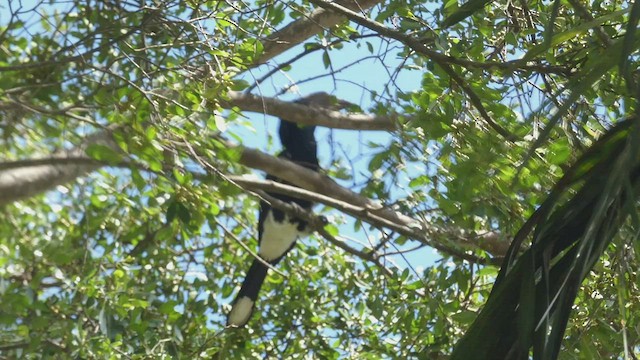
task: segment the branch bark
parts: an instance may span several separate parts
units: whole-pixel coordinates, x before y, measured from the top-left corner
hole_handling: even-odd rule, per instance
[[[256,60],[252,67],[260,65],[311,37],[348,19],[344,15],[329,9],[319,8],[300,18],[262,40],[263,48],[263,52]],[[382,2],[381,0],[362,0],[358,1],[340,0],[339,3],[348,9],[361,12],[370,8]]]
[[[319,107],[313,106],[309,106],[278,100],[274,98],[262,97],[251,94],[247,94],[238,92],[230,92],[227,99],[219,100],[219,103],[226,108],[237,107],[244,111],[256,112],[271,115],[282,118],[305,125],[313,125],[339,129],[393,131],[398,128],[398,116],[394,115],[388,116],[381,116],[365,114],[343,114],[338,111],[334,111]]]
[[[77,161],[65,161],[74,158],[86,158],[86,150],[89,145],[96,144],[107,146],[120,152],[119,148],[113,139],[110,132],[105,130],[89,136],[83,144],[74,148],[57,152],[51,156],[52,160],[50,164],[41,164],[33,166],[15,167],[4,171],[0,170],[0,206],[8,204],[18,200],[29,198],[56,187],[73,181],[79,177],[86,175],[104,166],[100,163],[83,160]]]
[[[371,209],[361,206],[356,206],[342,197],[336,197],[268,180],[255,179],[239,176],[229,176],[228,179],[247,190],[256,191],[274,192],[325,204],[370,224],[382,228],[387,228],[407,237],[459,258],[483,264],[485,260],[465,254],[461,249],[470,248],[484,250],[494,255],[496,264],[506,252],[509,246],[509,242],[504,240],[497,232],[489,231],[479,234],[472,234],[453,228],[438,228],[422,223],[418,229],[415,225],[416,221],[401,214],[396,217],[396,212],[383,208]],[[323,187],[330,193],[340,186],[327,177],[322,178]],[[364,201],[368,200],[355,193],[347,200]],[[393,222],[389,217],[394,217],[401,222]],[[287,167],[294,164],[285,161]],[[410,223],[404,222],[406,219],[410,219]],[[283,161],[277,158],[273,159]]]

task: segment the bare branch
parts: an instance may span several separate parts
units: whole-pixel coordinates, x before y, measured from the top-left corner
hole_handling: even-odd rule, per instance
[[[262,64],[311,37],[348,19],[344,15],[329,9],[320,8],[313,11],[308,16],[304,16],[272,34],[262,40],[263,48],[263,52],[253,65],[256,66]],[[363,11],[372,7],[382,2],[381,0],[365,0],[355,1],[343,0],[338,2],[348,9],[356,11]]]
[[[390,210],[381,208],[376,210],[358,206],[354,206],[352,201],[359,202],[365,202],[369,200],[354,193],[348,200],[330,195],[334,187],[341,187],[326,177],[321,181],[326,182],[322,187],[328,189],[324,195],[293,186],[267,180],[254,179],[238,176],[231,176],[227,178],[234,183],[246,189],[254,191],[259,190],[280,193],[299,198],[325,204],[370,224],[377,227],[390,229],[402,235],[432,247],[452,256],[478,263],[485,263],[486,260],[465,253],[459,249],[471,248],[484,250],[496,256],[495,263],[506,253],[509,243],[503,239],[496,232],[487,232],[482,235],[467,233],[458,229],[441,229],[423,224],[424,231],[419,230],[414,226],[415,220]],[[410,219],[411,223],[392,221],[388,218],[389,214],[403,220]],[[296,164],[276,158],[275,160],[296,166]]]
[[[281,101],[276,99],[237,92],[230,92],[228,95],[228,100],[218,100],[224,108],[237,107],[242,110],[267,114],[282,118],[305,125],[313,125],[329,127],[329,128],[359,130],[373,130],[392,131],[398,128],[398,117],[393,115],[391,116],[382,116],[363,114],[343,114],[338,111],[334,111],[315,106],[307,106],[295,103]]]
[[[96,165],[103,166],[103,164],[87,156],[74,156],[65,154],[56,156],[22,160],[0,162],[0,171],[13,170],[13,169],[34,167],[46,165],[61,165],[65,164],[78,165]]]
[[[107,146],[119,152],[119,148],[113,139],[110,131],[104,130],[87,137],[84,143],[72,149],[59,151],[50,157],[60,161],[25,167],[15,167],[8,170],[0,171],[0,205],[8,204],[18,200],[28,198],[53,188],[73,181],[78,178],[101,168],[104,164],[93,163],[86,160],[85,150],[89,145],[96,144]],[[77,161],[64,160],[64,159],[83,158],[83,160]]]

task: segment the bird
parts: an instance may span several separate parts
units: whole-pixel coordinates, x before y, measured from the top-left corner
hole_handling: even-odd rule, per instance
[[[242,327],[246,325],[254,311],[255,306],[260,290],[268,272],[268,267],[265,262],[272,266],[277,265],[295,245],[296,241],[309,235],[311,230],[307,222],[273,207],[265,201],[261,201],[258,222],[259,259],[254,258],[237,295],[232,304],[231,309],[227,316],[227,327]],[[317,172],[320,171],[315,134],[315,126],[311,125],[303,126],[291,121],[280,119],[279,134],[283,149],[277,156]],[[338,100],[322,91],[294,101],[298,104],[310,106],[320,106],[333,110],[337,110],[351,106],[348,102]],[[313,202],[278,193],[267,193],[272,197],[284,202],[296,204],[306,211],[312,210]],[[272,175],[267,175],[266,179],[289,185],[291,184]]]

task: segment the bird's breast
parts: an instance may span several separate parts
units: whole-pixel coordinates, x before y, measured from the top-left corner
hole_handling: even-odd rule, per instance
[[[283,221],[276,221],[273,216],[273,211],[270,210],[264,222],[263,227],[262,237],[258,254],[266,261],[273,261],[281,257],[292,247],[297,238],[305,235],[298,230],[300,223],[295,220],[293,222],[291,217],[285,214]]]

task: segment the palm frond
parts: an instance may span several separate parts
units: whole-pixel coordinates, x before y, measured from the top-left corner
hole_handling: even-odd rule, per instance
[[[528,359],[532,347],[534,359],[553,359],[557,357],[573,304],[581,283],[629,216],[634,213],[640,181],[639,125],[637,119],[629,119],[617,125],[591,147],[567,172],[551,192],[547,199],[516,235],[485,306],[466,334],[455,347],[451,359]],[[532,242],[530,247],[519,255],[523,241],[530,237]]]

